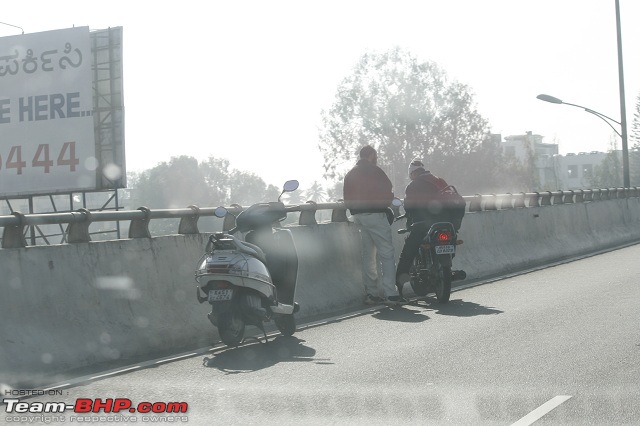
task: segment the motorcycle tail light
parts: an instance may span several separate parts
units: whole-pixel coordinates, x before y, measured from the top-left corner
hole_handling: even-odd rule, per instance
[[[448,231],[440,231],[436,234],[436,238],[438,242],[443,243],[449,242],[452,238],[452,236],[450,232]]]
[[[227,289],[231,288],[231,284],[227,281],[215,281],[213,285],[215,289]]]

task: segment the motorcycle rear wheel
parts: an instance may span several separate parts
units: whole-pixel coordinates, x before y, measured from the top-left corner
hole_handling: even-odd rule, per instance
[[[218,331],[221,339],[224,344],[231,347],[238,346],[242,341],[244,336],[245,324],[240,313],[232,310],[223,312],[218,317]]]
[[[451,267],[447,266],[442,266],[441,265],[436,284],[436,297],[439,303],[447,303],[450,299],[452,276],[451,271]]]
[[[295,320],[293,314],[288,315],[284,315],[273,318],[276,325],[281,334],[288,337],[293,335],[296,330],[296,325]]]

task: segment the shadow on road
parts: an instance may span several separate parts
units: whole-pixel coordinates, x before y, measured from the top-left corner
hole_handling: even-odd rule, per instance
[[[471,302],[455,299],[457,300],[451,300],[446,304],[442,304],[434,303],[429,305],[430,308],[434,310],[436,314],[453,316],[468,317],[482,315],[495,315],[503,313],[504,311],[489,307],[484,306]]]
[[[320,359],[314,358],[316,351],[312,348],[303,344],[305,341],[295,337],[289,337],[279,336],[266,343],[257,343],[228,349],[216,354],[212,357],[205,357],[203,360],[203,366],[211,368],[215,368],[228,374],[249,373],[273,366],[281,362],[314,362],[317,364],[333,364],[326,359]]]
[[[372,315],[372,317],[380,320],[393,321],[412,323],[417,323],[425,321],[429,319],[429,317],[418,311],[412,309],[408,309],[404,306],[395,307],[381,310]]]

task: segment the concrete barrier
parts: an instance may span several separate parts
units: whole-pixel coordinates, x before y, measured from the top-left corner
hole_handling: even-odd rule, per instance
[[[0,250],[0,383],[42,383],[44,377],[71,369],[114,360],[126,360],[186,347],[205,346],[218,340],[215,330],[207,320],[208,304],[199,305],[195,299],[194,269],[207,241],[208,234],[197,234]],[[466,242],[459,249],[453,268],[466,269],[470,280],[519,270],[610,247],[640,240],[640,201],[637,197],[594,202],[467,213],[459,237]],[[296,298],[301,305],[298,320],[362,305],[364,294],[361,271],[361,256],[357,227],[351,223],[328,223],[308,226],[291,226],[299,254],[299,281]],[[405,238],[394,233],[397,258]],[[395,230],[405,224],[395,223]]]

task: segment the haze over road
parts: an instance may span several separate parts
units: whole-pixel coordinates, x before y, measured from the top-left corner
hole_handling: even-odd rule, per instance
[[[438,306],[433,299],[396,309],[377,307],[346,318],[303,328],[290,339],[279,337],[265,345],[251,342],[239,348],[227,350],[218,349],[173,362],[157,364],[63,390],[64,397],[32,398],[28,401],[55,401],[61,398],[71,404],[78,398],[128,398],[135,403],[143,401],[188,402],[189,424],[453,424],[512,425],[548,402],[555,406],[535,424],[638,424],[640,420],[640,315],[639,304],[640,244],[608,253],[455,292],[449,305]]]

